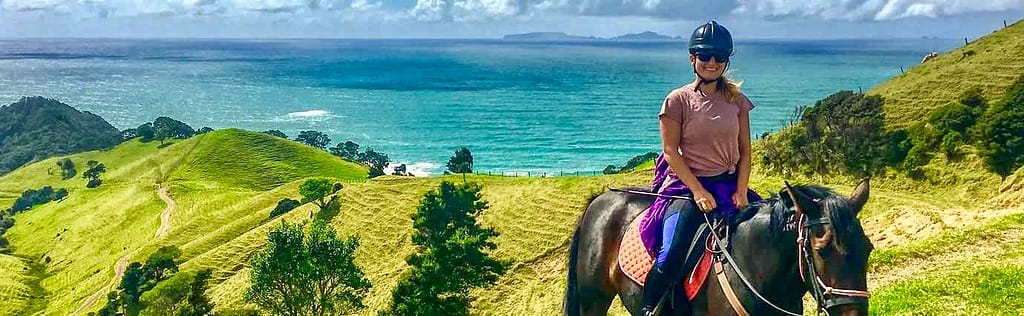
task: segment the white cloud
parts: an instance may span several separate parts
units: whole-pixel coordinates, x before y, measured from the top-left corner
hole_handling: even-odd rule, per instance
[[[236,22],[269,21],[295,24],[306,23],[327,25],[337,22],[381,23],[398,21],[423,22],[455,22],[520,21],[543,16],[572,17],[632,17],[660,19],[666,21],[701,21],[710,19],[745,18],[752,17],[769,20],[808,19],[859,21],[870,20],[883,21],[917,17],[943,17],[985,12],[1024,10],[1024,0],[744,0],[448,0],[418,0],[413,4],[398,4],[389,0],[104,0],[0,0],[0,11],[6,16],[51,14],[68,15],[80,20],[156,16],[189,19],[219,19],[228,23]]]
[[[771,19],[782,19],[794,17],[810,17],[831,20],[835,19],[844,20],[876,20],[880,21],[916,17],[933,17],[954,16],[980,12],[995,12],[1013,10],[1024,10],[1024,0],[841,0],[837,1],[819,0],[796,1],[786,0],[740,0],[739,5],[733,12],[737,14],[759,16]]]

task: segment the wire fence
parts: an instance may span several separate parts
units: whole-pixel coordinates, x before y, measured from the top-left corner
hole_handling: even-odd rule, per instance
[[[505,177],[514,178],[524,178],[573,177],[583,177],[607,175],[627,173],[645,170],[644,168],[627,168],[623,169],[619,169],[614,173],[606,173],[602,170],[587,170],[565,171],[538,171],[534,170],[528,171],[497,170],[485,171],[477,171],[466,173],[467,175]],[[375,177],[377,178],[351,179],[336,180],[335,182],[344,183],[363,183],[370,180],[377,181],[401,181],[407,179],[407,177]],[[425,176],[409,176],[412,177],[425,177],[448,176],[461,176],[464,174],[458,173],[449,173],[445,174],[433,174]]]

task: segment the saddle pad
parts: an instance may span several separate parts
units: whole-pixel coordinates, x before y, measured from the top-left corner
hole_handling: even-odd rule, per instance
[[[648,253],[644,246],[639,234],[639,226],[640,220],[646,213],[642,213],[630,223],[628,228],[620,243],[620,247],[618,255],[618,264],[620,269],[626,276],[639,285],[643,286],[646,279],[647,275],[653,266],[654,260]],[[702,287],[708,275],[711,265],[711,256],[705,251],[693,272],[686,275],[684,287],[688,298],[692,300]]]

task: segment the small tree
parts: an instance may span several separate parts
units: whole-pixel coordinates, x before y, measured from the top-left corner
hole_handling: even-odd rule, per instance
[[[615,174],[619,172],[619,169],[614,165],[609,165],[601,172],[604,174]]]
[[[105,166],[97,161],[91,160],[87,162],[88,169],[83,173],[83,177],[89,180],[87,184],[87,188],[94,188],[99,186],[102,182],[100,178],[100,174],[106,171]]]
[[[196,131],[196,135],[209,133],[214,131],[214,129],[210,127],[203,127]]]
[[[990,108],[983,117],[977,127],[979,137],[977,141],[981,150],[981,154],[987,169],[1005,177],[1024,165],[1024,75],[1021,75],[1010,88],[1008,93],[1001,101]]]
[[[160,147],[166,146],[165,142],[168,137],[169,137],[169,133],[168,130],[164,129],[156,129],[155,132],[155,139],[159,141],[160,143]]]
[[[452,173],[472,173],[473,161],[473,157],[469,149],[465,147],[463,147],[455,151],[454,155],[450,158],[446,165],[448,171]]]
[[[213,309],[214,305],[206,294],[208,282],[212,275],[211,269],[203,269],[196,273],[188,288],[188,293],[182,303],[182,307],[177,315],[186,316],[202,316],[209,315]]]
[[[154,139],[156,135],[156,132],[151,123],[145,123],[137,127],[135,132],[140,138],[140,142],[148,142]]]
[[[286,198],[279,201],[277,205],[269,214],[270,218],[273,218],[286,213],[292,210],[302,204],[298,200],[291,199]]]
[[[67,158],[63,158],[58,161],[57,164],[62,170],[62,175],[61,180],[65,180],[73,178],[77,175],[77,171],[74,164],[71,160]]]
[[[319,207],[322,212],[329,202],[324,199],[329,195],[335,193],[343,187],[338,184],[332,184],[331,181],[325,178],[316,178],[312,179],[309,179],[299,186],[299,192],[304,198],[305,202],[312,202]]]
[[[251,259],[250,285],[245,294],[245,299],[276,315],[304,315],[351,314],[363,308],[362,298],[367,294],[371,285],[354,261],[355,251],[359,244],[358,239],[354,236],[344,240],[339,239],[335,230],[323,221],[315,221],[308,235],[304,235],[302,225],[285,223],[273,229],[268,235],[268,245]]]
[[[354,161],[359,161],[360,157],[359,149],[359,145],[351,141],[347,141],[344,143],[339,143],[330,149],[331,154],[339,157]]]
[[[145,278],[151,283],[150,287],[161,280],[164,280],[168,275],[178,271],[178,267],[175,260],[181,255],[181,251],[176,246],[163,246],[147,258],[144,266]]]
[[[68,196],[68,192],[65,188],[61,188],[61,189],[56,190],[53,195],[53,201],[60,201],[67,197]]]
[[[368,178],[372,178],[386,174],[382,171],[386,169],[390,162],[388,155],[369,148],[364,152],[360,154],[360,161],[367,165],[369,168]]]
[[[482,201],[478,185],[470,183],[456,185],[444,180],[438,190],[426,193],[413,219],[414,233],[411,240],[419,250],[405,259],[412,268],[403,277],[393,292],[391,305],[380,315],[467,315],[470,300],[469,293],[471,289],[494,283],[506,270],[507,263],[491,258],[486,252],[497,247],[490,239],[498,235],[493,229],[479,227],[475,218],[488,207],[486,202]]]
[[[308,131],[301,131],[295,140],[301,142],[310,146],[318,149],[325,150],[332,140],[324,133],[317,131],[310,130]]]
[[[195,272],[181,272],[176,274],[168,279],[161,282],[150,290],[142,293],[140,300],[141,311],[140,315],[177,315],[184,306],[183,302],[189,294],[190,285],[196,276]]]
[[[351,141],[346,141],[342,147],[342,157],[347,158],[353,160],[357,159],[359,156],[359,145]]]
[[[288,137],[286,134],[279,130],[265,130],[267,131],[263,131],[262,133],[278,137],[287,139]]]
[[[158,117],[153,123],[153,128],[158,132],[163,131],[165,136],[170,138],[183,139],[193,136],[196,132],[192,127],[180,121],[167,117]]]

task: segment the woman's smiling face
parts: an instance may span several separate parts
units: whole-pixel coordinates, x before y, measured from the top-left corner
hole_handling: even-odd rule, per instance
[[[701,52],[695,54],[691,54],[689,58],[691,63],[701,77],[707,80],[714,80],[721,77],[728,63],[728,55],[720,55],[716,56],[712,54]]]

